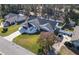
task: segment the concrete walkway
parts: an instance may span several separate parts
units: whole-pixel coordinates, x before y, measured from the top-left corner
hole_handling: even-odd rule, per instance
[[[61,48],[64,44],[66,41],[70,41],[71,39],[72,38],[65,35],[63,35],[64,38],[62,42],[59,42],[55,44],[52,46],[55,50],[56,54],[57,53],[59,52]]]
[[[3,28],[3,24],[1,22],[0,24],[0,28]]]
[[[14,38],[22,34],[20,33],[22,32],[17,31],[13,33],[8,36],[4,37],[6,39],[9,41],[13,41]]]

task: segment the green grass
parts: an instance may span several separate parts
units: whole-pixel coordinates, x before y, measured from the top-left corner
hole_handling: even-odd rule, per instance
[[[5,19],[0,18],[0,25],[1,23],[1,22]]]
[[[8,31],[4,33],[2,33],[3,29],[1,27],[0,30],[0,36],[7,36],[16,31],[19,29],[20,25],[13,25],[8,27]]]
[[[21,35],[15,38],[13,41],[14,42],[19,45],[31,51],[32,51],[32,52],[37,54],[38,52],[39,47],[40,48],[37,42],[39,37],[39,34],[33,35],[24,34],[22,35]]]

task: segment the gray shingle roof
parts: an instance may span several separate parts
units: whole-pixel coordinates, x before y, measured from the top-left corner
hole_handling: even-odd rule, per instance
[[[48,22],[52,27],[54,29],[57,23],[56,21],[48,21]]]
[[[34,25],[39,29],[41,28],[39,26],[40,24],[37,18],[35,19],[33,19],[29,21],[28,22]]]
[[[18,22],[26,19],[26,17],[25,16],[21,16],[17,14],[9,13],[11,14],[6,15],[5,17],[6,21],[10,22],[10,23],[14,22]]]
[[[44,19],[36,19],[39,21],[40,25],[42,25],[48,23],[48,21]]]
[[[51,26],[52,29],[55,29],[55,26],[56,26],[57,22],[56,21],[46,20],[45,19],[38,19],[37,17],[36,19],[32,19],[32,20],[28,21],[29,23],[31,23],[35,25],[39,28],[40,25],[43,25],[49,23],[49,25],[45,25],[50,28],[50,26]],[[51,25],[49,26],[49,25]]]
[[[43,25],[40,25],[40,28],[47,31],[52,32],[53,32],[53,30],[52,26],[48,23],[47,23]]]
[[[8,19],[8,18],[16,16],[17,14],[10,13],[4,17],[6,18],[4,19]]]

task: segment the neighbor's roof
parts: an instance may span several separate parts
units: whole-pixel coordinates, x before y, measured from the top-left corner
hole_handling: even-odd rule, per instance
[[[27,18],[25,16],[21,16],[18,14],[9,13],[9,14],[5,16],[6,21],[12,22],[24,20]]]
[[[10,13],[9,14],[5,16],[5,20],[6,19],[16,16],[18,14]]]
[[[15,21],[17,18],[17,16],[13,16],[13,17],[8,18],[4,21],[7,21],[11,23],[11,22],[15,22]]]

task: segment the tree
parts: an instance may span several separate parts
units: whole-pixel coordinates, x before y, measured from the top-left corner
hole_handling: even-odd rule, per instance
[[[2,4],[1,6],[0,4],[0,16],[3,17],[5,13],[4,14],[5,8],[6,7]]]
[[[53,50],[52,45],[57,42],[58,42],[57,38],[54,33],[48,32],[42,32],[40,35],[39,40],[38,38],[38,42],[40,46],[43,53],[44,54],[48,54],[49,53],[50,55],[49,51],[53,52]]]

